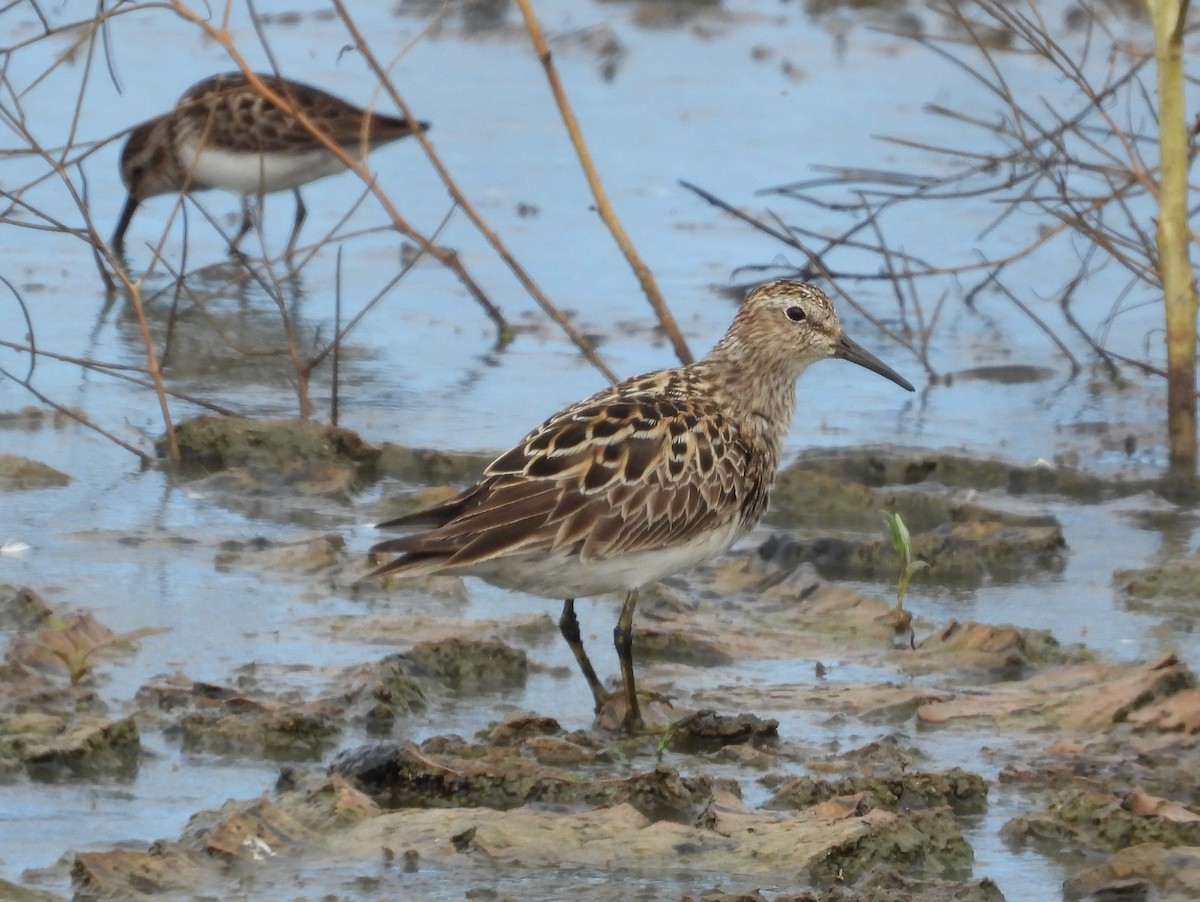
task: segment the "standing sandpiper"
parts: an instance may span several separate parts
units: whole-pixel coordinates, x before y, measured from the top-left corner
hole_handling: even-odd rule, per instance
[[[242,224],[231,244],[232,250],[253,225],[249,197],[292,188],[296,199],[296,216],[286,252],[291,255],[307,212],[298,186],[346,168],[299,120],[261,95],[242,72],[213,76],[189,88],[172,111],[136,126],[131,132],[121,154],[120,170],[129,193],[111,242],[116,251],[122,251],[125,232],[138,205],[148,197],[220,187],[244,195]],[[430,128],[429,124],[370,113],[316,88],[271,75],[256,76],[267,88],[303,113],[311,123],[354,158],[365,156],[365,151]]]
[[[449,501],[421,513],[382,523],[381,527],[427,526],[429,530],[378,543],[370,550],[401,555],[376,569],[369,576],[457,573],[477,576],[493,584],[565,601],[559,626],[591,688],[598,713],[608,697],[583,648],[573,599],[614,591],[627,592],[614,635],[623,680],[626,730],[635,731],[641,724],[632,660],[632,620],[639,587],[718,556],[757,524],[765,510],[795,405],[797,377],[811,364],[830,357],[850,360],[912,391],[913,385],[844,334],[830,299],[817,286],[781,279],[757,287],[746,297],[724,338],[699,362],[628,379],[554,415],[487,467],[481,481]]]

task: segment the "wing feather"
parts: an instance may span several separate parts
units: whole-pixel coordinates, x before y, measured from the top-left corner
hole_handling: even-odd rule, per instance
[[[445,569],[469,570],[471,566],[510,554],[570,548],[584,560],[596,560],[684,543],[745,518],[745,507],[765,499],[771,466],[754,457],[735,423],[704,393],[692,393],[681,375],[667,385],[637,379],[607,390],[552,417],[487,467],[483,481],[436,508],[444,519],[430,531],[377,544],[373,550],[402,552],[406,556],[381,567],[376,573],[430,569],[429,555],[441,555]],[[392,523],[422,522],[419,514]]]
[[[214,76],[193,86],[181,98],[180,106],[189,110],[201,134],[229,123],[234,125],[223,137],[222,144],[250,153],[287,152],[311,143],[311,135],[305,126],[255,91],[243,74],[239,72]],[[312,86],[288,81],[272,75],[258,75],[269,90],[293,104],[327,133],[332,140],[354,154],[363,142],[363,111],[337,97]],[[369,113],[367,135],[377,144],[398,139],[414,133],[416,129],[402,118]]]

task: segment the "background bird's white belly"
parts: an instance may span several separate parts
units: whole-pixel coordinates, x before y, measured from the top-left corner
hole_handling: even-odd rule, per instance
[[[497,562],[484,562],[459,572],[477,576],[494,585],[555,599],[580,598],[616,591],[627,591],[689,569],[726,551],[741,534],[740,524],[736,520],[725,528],[705,535],[687,545],[622,554],[610,559],[583,561],[568,548],[557,553],[544,551],[534,552],[524,559],[519,555],[509,555]]]
[[[180,161],[185,171],[192,173],[192,181],[198,187],[221,188],[243,194],[267,193],[294,188],[318,178],[342,171],[345,167],[334,155],[323,149],[284,153],[274,152],[262,154],[230,151],[207,147],[198,153],[181,148]]]

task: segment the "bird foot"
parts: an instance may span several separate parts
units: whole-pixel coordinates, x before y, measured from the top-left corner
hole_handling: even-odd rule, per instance
[[[669,721],[668,712],[673,709],[671,697],[655,691],[639,689],[637,693],[639,701],[636,709],[631,710],[627,703],[624,691],[619,690],[609,695],[599,704],[596,713],[595,725],[603,730],[631,735],[636,735],[644,731],[647,726],[656,727],[664,725]]]

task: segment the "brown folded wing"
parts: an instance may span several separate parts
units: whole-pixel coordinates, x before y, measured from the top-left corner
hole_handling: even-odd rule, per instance
[[[489,466],[482,481],[445,504],[382,526],[437,523],[431,530],[379,543],[371,551],[399,553],[403,556],[379,568],[374,575],[429,568],[432,558],[440,569],[463,568],[504,555],[566,549],[587,561],[686,543],[743,516],[747,509],[766,503],[762,474],[747,472],[753,461],[734,424],[709,402],[687,399],[667,399],[657,396],[598,396],[553,417]]]
[[[219,143],[224,147],[250,153],[288,152],[311,141],[309,130],[296,119],[257,93],[241,72],[212,77],[192,87],[181,100],[181,109],[187,109],[199,134],[219,126],[225,130]],[[415,129],[405,119],[371,114],[366,134],[362,128],[364,111],[317,88],[266,75],[258,77],[269,90],[293,104],[341,146],[354,150],[366,137],[377,143],[401,138],[414,133]]]

